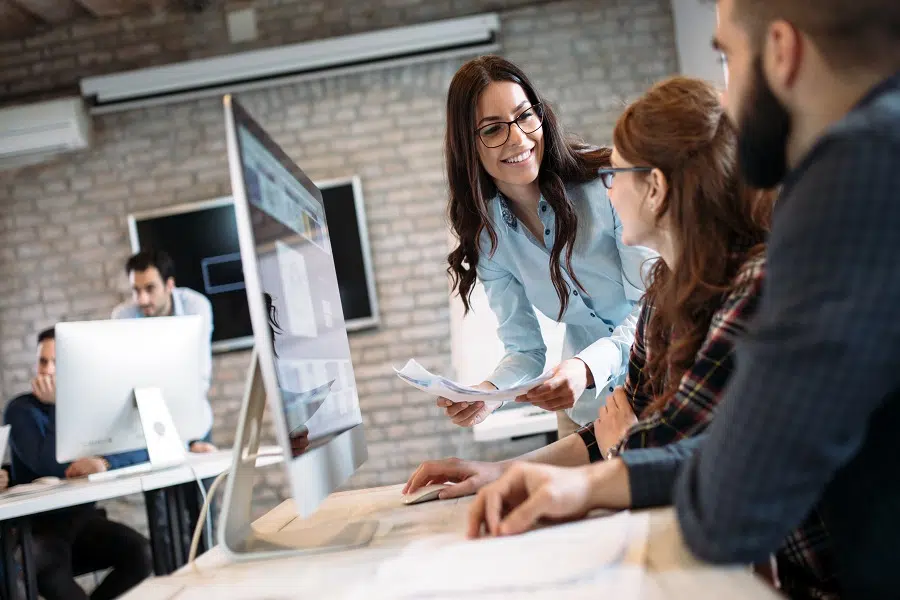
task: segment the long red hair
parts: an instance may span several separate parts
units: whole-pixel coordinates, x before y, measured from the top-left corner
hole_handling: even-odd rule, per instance
[[[660,219],[665,217],[677,241],[677,256],[673,266],[658,260],[652,269],[644,301],[653,307],[645,334],[647,360],[643,391],[654,398],[644,416],[662,408],[676,393],[681,377],[692,365],[707,335],[712,318],[729,292],[739,269],[748,259],[764,250],[774,198],[773,194],[748,188],[740,181],[737,157],[737,131],[725,113],[716,90],[704,81],[683,77],[675,77],[656,84],[642,97],[627,108],[618,120],[614,133],[614,145],[619,154],[631,164],[654,167],[662,171],[668,181],[668,192],[658,212]]]

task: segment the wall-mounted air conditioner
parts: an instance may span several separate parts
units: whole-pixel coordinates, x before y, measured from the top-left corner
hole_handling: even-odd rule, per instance
[[[38,163],[58,154],[82,149],[89,146],[91,125],[83,100],[79,97],[75,97],[8,107],[0,109],[0,169],[5,169]]]
[[[497,37],[500,27],[499,17],[492,13],[338,37],[309,42],[115,74],[86,78],[81,81],[82,95],[89,101],[91,113],[101,113],[175,102],[358,72],[454,57],[469,56],[498,51]]]

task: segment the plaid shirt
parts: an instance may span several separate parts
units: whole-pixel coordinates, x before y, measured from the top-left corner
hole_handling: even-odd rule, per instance
[[[739,271],[732,290],[711,320],[708,334],[692,366],[682,377],[675,395],[662,409],[646,416],[630,428],[618,445],[617,450],[659,447],[702,433],[712,421],[725,387],[735,368],[734,341],[745,332],[748,321],[757,310],[765,274],[765,257],[761,255],[748,260]],[[827,534],[819,514],[814,511],[801,526],[792,532],[776,555],[783,589],[793,598],[837,599],[839,595]],[[641,391],[647,388],[645,369],[648,351],[644,344],[646,327],[653,310],[649,303],[645,303],[638,322],[631,352],[625,392],[636,415],[641,415],[652,402],[652,397]]]
[[[755,313],[764,275],[765,258],[762,254],[745,262],[735,279],[733,289],[724,299],[721,306],[712,317],[708,333],[690,369],[682,376],[674,398],[661,409],[647,416],[631,427],[619,444],[618,450],[662,446],[701,433],[711,422],[723,389],[734,368],[733,350],[735,338],[744,332],[747,320]],[[648,351],[644,344],[645,329],[654,309],[646,302],[639,319],[630,357],[628,376],[625,386],[625,392],[636,415],[642,415],[654,399],[644,391],[648,388],[644,371],[648,358]]]
[[[740,269],[735,279],[733,289],[724,299],[721,306],[711,319],[709,331],[692,366],[682,377],[675,395],[661,410],[647,416],[631,427],[619,443],[616,450],[658,447],[700,434],[711,422],[722,391],[734,368],[733,350],[735,338],[744,332],[747,321],[755,312],[760,294],[765,270],[765,257],[761,254],[748,260]],[[635,415],[642,415],[654,398],[643,391],[647,388],[645,369],[648,351],[644,344],[647,324],[654,309],[646,301],[639,317],[631,350],[625,391]],[[594,423],[583,428],[593,432]]]

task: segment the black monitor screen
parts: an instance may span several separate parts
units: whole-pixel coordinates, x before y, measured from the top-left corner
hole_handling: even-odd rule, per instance
[[[250,347],[252,332],[243,281],[234,210],[230,197],[181,207],[135,216],[131,243],[138,248],[154,248],[164,250],[171,255],[175,263],[176,284],[204,293],[212,303],[214,319],[213,350]],[[345,323],[348,329],[355,330],[376,325],[378,320],[377,307],[368,256],[368,246],[359,180],[352,178],[321,186],[326,220],[332,242],[335,267]],[[301,225],[314,229],[323,225],[308,219]],[[252,178],[246,183],[250,191],[261,183]]]

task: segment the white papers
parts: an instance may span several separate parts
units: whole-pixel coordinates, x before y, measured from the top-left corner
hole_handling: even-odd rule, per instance
[[[464,386],[438,375],[433,374],[420,365],[417,361],[411,358],[401,370],[394,369],[398,376],[410,385],[435,396],[443,397],[454,402],[472,402],[481,401],[490,407],[496,406],[505,401],[512,400],[536,387],[549,379],[550,375],[548,371],[535,378],[507,389],[490,391],[476,389],[469,386]]]
[[[459,533],[436,536],[407,545],[400,555],[383,563],[374,580],[365,587],[367,599],[496,597],[511,598],[613,598],[620,600],[640,597],[641,567],[624,563],[635,521],[630,512],[624,512],[609,516],[545,528],[518,536],[465,541]]]

